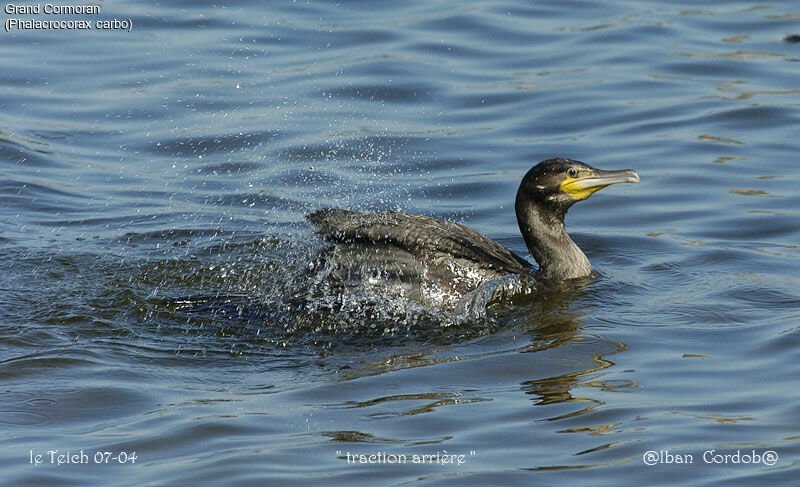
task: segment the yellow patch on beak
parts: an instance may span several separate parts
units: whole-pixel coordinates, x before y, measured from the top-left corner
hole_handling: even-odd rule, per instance
[[[608,185],[585,187],[581,184],[581,179],[577,178],[567,177],[560,185],[562,190],[568,194],[574,199],[579,201],[586,199],[594,193],[607,186]]]
[[[586,199],[594,193],[610,185],[623,182],[634,183],[639,183],[639,177],[637,173],[631,170],[614,171],[592,170],[574,177],[567,176],[560,185],[561,189],[577,201]]]

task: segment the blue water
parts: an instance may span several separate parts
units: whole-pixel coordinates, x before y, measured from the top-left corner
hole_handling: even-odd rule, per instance
[[[0,14],[6,20],[130,20],[132,30],[0,30],[0,451],[0,467],[7,485],[517,485],[793,485],[800,472],[800,359],[800,165],[800,43],[800,10],[791,2],[447,2],[104,3],[96,15]],[[337,313],[299,313],[291,306],[321,248],[304,215],[321,207],[404,211],[460,221],[527,256],[512,208],[520,178],[534,163],[555,155],[578,159],[602,169],[637,169],[642,184],[612,186],[570,210],[566,226],[600,275],[588,284],[510,306],[462,312],[414,307],[389,295],[380,306]],[[227,295],[227,299],[183,305],[181,298]]]

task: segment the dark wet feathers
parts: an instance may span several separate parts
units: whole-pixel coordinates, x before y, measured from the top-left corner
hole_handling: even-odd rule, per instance
[[[416,255],[423,254],[444,254],[474,262],[480,266],[502,274],[516,274],[529,269],[529,264],[496,242],[463,225],[457,223],[423,216],[392,212],[377,213],[352,211],[337,209],[323,209],[308,215],[308,221],[318,227],[318,233],[329,240],[347,243],[361,243],[390,244]]]

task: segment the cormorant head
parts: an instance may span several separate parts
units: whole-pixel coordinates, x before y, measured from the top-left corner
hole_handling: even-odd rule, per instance
[[[569,207],[579,201],[586,199],[595,192],[612,184],[624,182],[639,183],[639,175],[634,171],[629,169],[612,171],[601,170],[589,166],[581,162],[564,158],[555,158],[541,162],[529,170],[524,177],[519,189],[518,199],[523,198],[531,201],[539,207],[552,209],[563,217]]]

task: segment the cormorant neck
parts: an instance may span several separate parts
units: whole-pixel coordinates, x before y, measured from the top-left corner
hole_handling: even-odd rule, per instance
[[[522,194],[518,193],[515,206],[517,218],[520,229],[530,253],[539,265],[536,276],[544,280],[564,280],[589,276],[592,272],[591,264],[586,256],[565,231],[564,220],[566,208],[560,211],[547,208]]]

